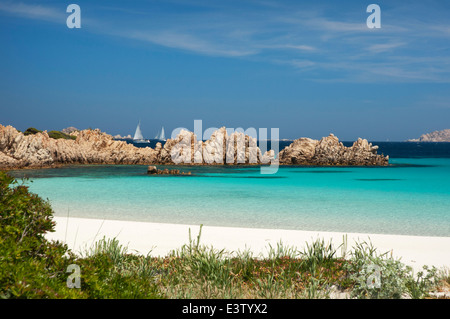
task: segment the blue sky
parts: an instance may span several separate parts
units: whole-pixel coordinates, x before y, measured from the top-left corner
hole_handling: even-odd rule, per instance
[[[280,138],[297,138],[303,136],[319,138],[332,132],[342,140],[353,140],[360,137],[375,141],[400,140],[417,137],[424,133],[450,127],[450,1],[300,1],[244,0],[88,1],[0,1],[0,123],[23,130],[31,126],[41,129],[61,129],[68,126],[99,128],[111,134],[133,134],[140,119],[144,137],[153,138],[161,126],[165,127],[166,135],[179,126],[193,130],[194,119],[203,119],[203,127],[280,128]],[[81,7],[81,29],[69,29],[66,25],[66,8],[72,2]],[[366,27],[367,5],[377,3],[381,9],[381,29],[370,29]]]

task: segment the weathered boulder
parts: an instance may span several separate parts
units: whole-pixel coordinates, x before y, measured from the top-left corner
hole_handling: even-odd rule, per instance
[[[323,137],[320,141],[307,138],[301,138],[296,140],[291,144],[280,152],[278,157],[280,165],[313,165],[324,166],[329,165],[354,166],[383,166],[388,165],[389,157],[377,154],[378,146],[374,146],[366,140],[360,138],[350,147],[345,147],[335,135],[331,134],[327,137]]]

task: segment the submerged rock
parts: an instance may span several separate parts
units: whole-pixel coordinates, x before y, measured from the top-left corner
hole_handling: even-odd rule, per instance
[[[158,171],[157,167],[155,166],[148,166],[147,173],[148,174],[156,174]]]
[[[155,166],[149,166],[147,170],[147,174],[152,175],[191,175],[191,172],[182,172],[178,169],[174,169],[170,170],[166,168],[163,170],[157,169],[157,167]]]

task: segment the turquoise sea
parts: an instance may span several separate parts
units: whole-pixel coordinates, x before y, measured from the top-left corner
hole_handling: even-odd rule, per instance
[[[326,231],[439,236],[450,236],[450,158],[411,157],[390,159],[391,166],[385,167],[281,167],[275,175],[261,175],[259,167],[183,167],[182,171],[191,171],[193,176],[146,176],[147,166],[73,166],[61,168],[17,171],[11,173],[18,177],[26,176],[30,178],[27,183],[32,191],[50,200],[56,216],[63,216],[123,220],[259,228],[269,228]]]

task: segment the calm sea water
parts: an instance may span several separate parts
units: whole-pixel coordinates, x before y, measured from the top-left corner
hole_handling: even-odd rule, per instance
[[[390,167],[280,167],[278,173],[271,175],[261,175],[258,167],[183,167],[182,171],[191,171],[193,176],[146,176],[146,166],[77,166],[51,169],[16,171],[11,173],[17,177],[28,176],[31,190],[50,200],[56,216],[65,216],[108,219],[242,227],[395,234],[437,236],[450,236],[450,143],[374,143],[380,146],[380,152],[391,155]]]

